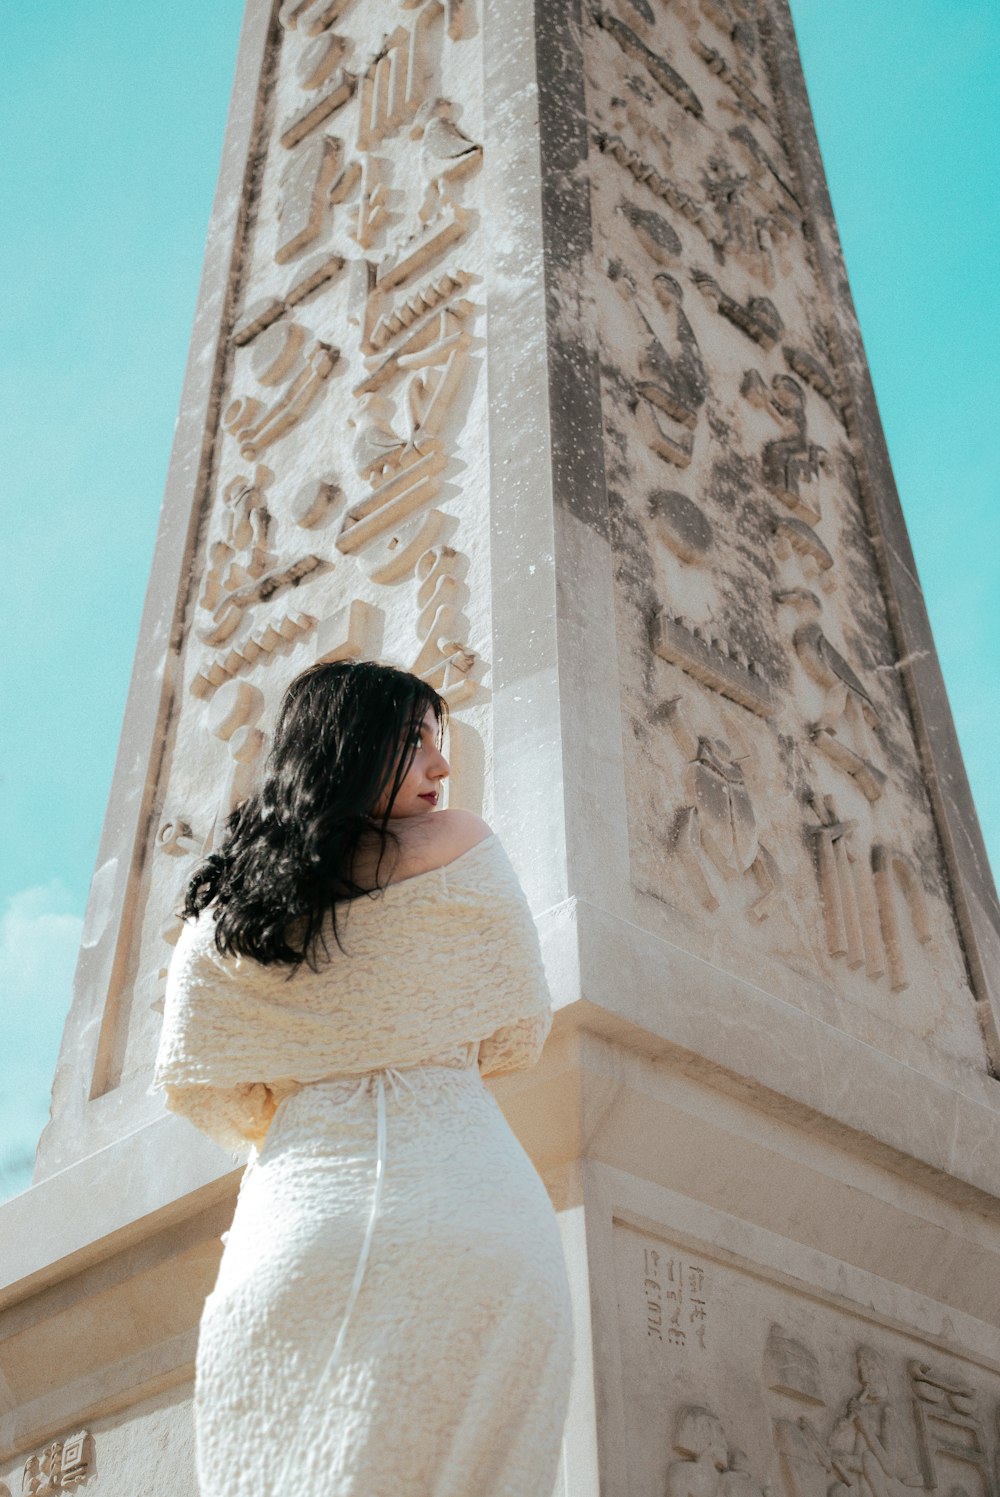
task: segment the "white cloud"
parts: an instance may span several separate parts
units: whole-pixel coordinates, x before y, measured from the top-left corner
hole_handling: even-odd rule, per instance
[[[49,884],[25,889],[10,898],[0,918],[0,1162],[0,1200],[29,1185],[35,1148],[48,1116],[50,1090],[64,1022],[69,1006],[82,924],[82,916],[73,912],[71,895],[57,879]]]

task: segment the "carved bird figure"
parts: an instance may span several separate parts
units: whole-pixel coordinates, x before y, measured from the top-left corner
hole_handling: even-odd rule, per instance
[[[828,701],[820,725],[826,727],[832,726],[846,713],[849,701],[854,701],[870,726],[879,726],[879,715],[870,695],[849,663],[827,637],[816,620],[823,604],[815,593],[805,588],[793,588],[776,594],[775,599],[779,604],[790,607],[807,620],[795,629],[793,637],[794,646],[807,672],[828,694]]]

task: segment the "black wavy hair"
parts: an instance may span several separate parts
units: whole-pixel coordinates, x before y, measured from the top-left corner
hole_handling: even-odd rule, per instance
[[[439,746],[447,720],[447,704],[429,684],[410,673],[376,661],[343,661],[313,665],[292,681],[282,700],[262,785],[229,816],[222,842],[197,869],[188,884],[181,914],[188,920],[211,906],[215,914],[215,941],[220,953],[251,957],[262,964],[289,963],[294,971],[304,960],[315,970],[319,948],[328,956],[323,928],[328,916],[338,945],[342,949],[335,902],[377,893],[383,858],[390,843],[398,847],[399,837],[387,825],[395,798],[416,753],[422,722],[429,708],[437,720]],[[364,887],[353,878],[354,856],[362,840],[369,844],[373,836],[379,840],[374,889]],[[372,810],[388,788],[385,814],[376,819]]]

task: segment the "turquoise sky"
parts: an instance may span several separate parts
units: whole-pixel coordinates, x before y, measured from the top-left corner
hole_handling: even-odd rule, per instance
[[[3,722],[0,744],[0,1198],[26,1185],[49,1089],[114,761],[184,367],[236,49],[243,0],[172,0],[170,5],[52,0],[45,6],[7,7],[0,61],[0,195],[4,226],[0,240],[0,415],[4,461]],[[1000,866],[1000,780],[991,761],[1000,694],[1000,460],[993,436],[1000,408],[997,344],[1000,92],[991,75],[1000,52],[1000,9],[993,0],[792,0],[807,80],[875,386],[969,774],[995,868]]]

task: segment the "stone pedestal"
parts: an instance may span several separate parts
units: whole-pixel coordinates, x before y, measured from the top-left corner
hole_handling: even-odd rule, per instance
[[[33,1188],[0,1209],[0,1471],[15,1497],[82,1483],[93,1492],[194,1493],[190,1392],[197,1323],[239,1180],[233,1161],[147,1095],[179,889],[259,770],[282,689],[311,660],[380,656],[427,676],[452,705],[450,803],[478,810],[499,830],[535,909],[559,1014],[541,1065],[493,1085],[559,1207],[577,1307],[577,1369],[559,1490],[563,1497],[784,1497],[1000,1497],[998,914],[886,455],[826,193],[785,0],[284,0],[250,0],[158,548],[67,1029]]]

